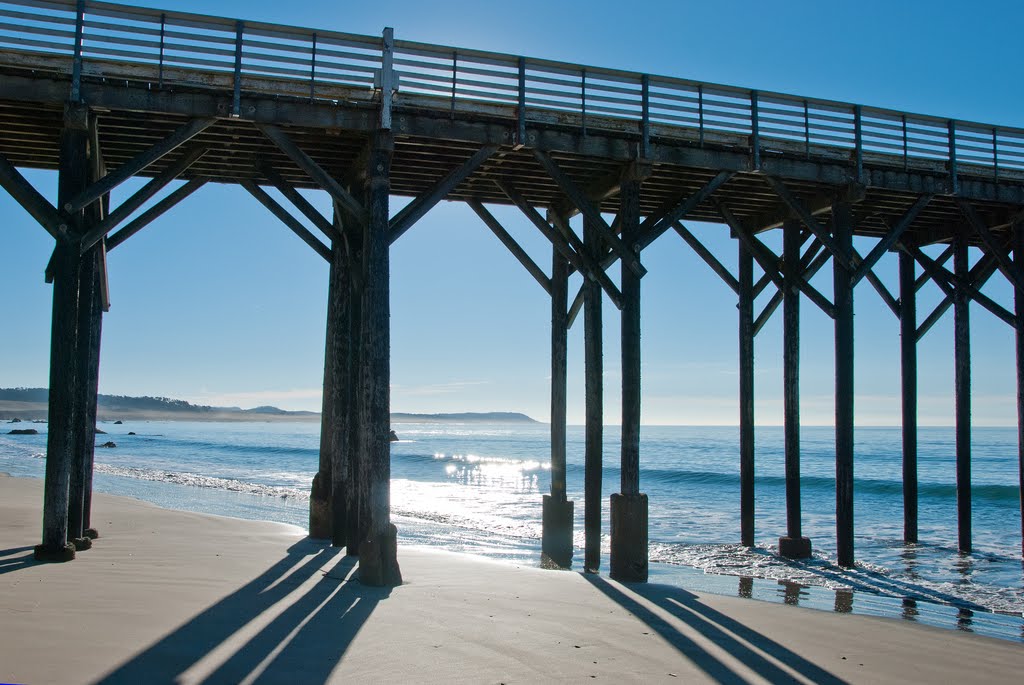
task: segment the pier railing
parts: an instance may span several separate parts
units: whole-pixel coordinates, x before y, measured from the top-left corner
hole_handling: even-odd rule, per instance
[[[747,135],[756,166],[761,150],[770,149],[773,141],[807,153],[823,147],[847,152],[860,171],[866,154],[885,154],[906,166],[917,159],[944,163],[955,180],[960,166],[971,165],[970,174],[998,179],[1001,170],[1024,170],[1024,130],[923,115],[845,103],[560,62],[398,40],[393,44],[393,62],[400,94],[427,95],[449,101],[452,109],[471,103],[507,105],[516,112],[520,136],[533,116],[564,113],[583,131],[630,127],[646,151],[654,127],[656,136],[673,127],[683,129],[701,145],[716,134]],[[79,0],[0,0],[0,63],[4,63],[3,51],[72,57],[72,98],[78,94],[84,60],[122,62],[155,70],[159,84],[203,85],[203,81],[183,74],[214,74],[234,79],[236,115],[244,78],[249,93],[255,77],[264,77],[256,92],[273,95],[296,95],[296,84],[312,99],[322,98],[331,86],[364,89],[379,87],[385,44],[382,38]],[[274,82],[290,82],[288,93],[274,92]]]

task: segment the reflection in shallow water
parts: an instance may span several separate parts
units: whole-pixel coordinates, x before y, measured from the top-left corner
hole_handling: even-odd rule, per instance
[[[840,613],[849,613],[853,611],[854,594],[851,590],[845,589],[836,589],[835,594],[834,611]]]
[[[974,632],[973,627],[973,620],[974,614],[972,610],[962,608],[958,610],[957,615],[956,627],[960,630],[967,632]]]
[[[740,576],[739,579],[738,596],[744,598],[751,598],[753,593],[753,578],[744,576]]]
[[[782,588],[781,592],[784,603],[789,605],[798,606],[801,599],[808,596],[805,588],[808,587],[797,583],[783,580],[779,580],[778,583]]]
[[[902,610],[901,617],[907,620],[916,621],[919,614],[916,600],[907,598],[902,600]]]

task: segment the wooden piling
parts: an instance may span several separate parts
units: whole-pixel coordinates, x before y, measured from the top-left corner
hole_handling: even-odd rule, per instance
[[[551,483],[550,494],[544,496],[542,506],[542,560],[545,564],[567,569],[571,564],[572,550],[573,502],[567,500],[566,489],[567,336],[568,328],[568,289],[569,263],[557,248],[553,247],[551,286],[551,344],[550,471]]]
[[[621,448],[621,492],[611,496],[611,539],[610,576],[616,580],[632,582],[646,582],[648,575],[648,509],[647,496],[639,491],[640,423],[641,417],[641,363],[640,276],[624,262],[621,275],[622,308],[621,312],[622,404]],[[620,220],[623,242],[628,249],[635,250],[638,244],[640,180],[627,175],[620,184]]]
[[[1020,498],[1019,503],[1019,510],[1021,518],[1022,556],[1024,556],[1024,295],[1018,287],[1014,291],[1014,300],[1016,327],[1015,339],[1016,351],[1018,443],[1018,469]],[[1018,224],[1011,227],[1012,237],[1013,260],[1019,274],[1024,268],[1024,227]]]
[[[395,144],[389,130],[377,131],[369,156],[366,207],[368,217],[366,236],[363,349],[362,367],[364,382],[362,421],[364,430],[362,449],[366,455],[368,468],[370,524],[367,536],[360,546],[359,579],[365,584],[377,586],[401,585],[402,580],[397,558],[397,532],[390,519],[390,391],[389,214],[390,168]]]
[[[917,455],[917,333],[915,260],[909,252],[901,251],[899,255],[901,382],[902,412],[902,467],[904,522],[904,543],[914,543],[918,542],[918,478]]]
[[[79,551],[91,548],[91,538],[85,535],[85,492],[89,466],[94,459],[96,424],[95,402],[98,390],[99,342],[98,328],[100,317],[98,295],[98,246],[94,246],[81,257],[78,286],[78,318],[75,356],[74,360],[76,380],[74,418],[72,429],[73,454],[69,483],[68,540]]]
[[[364,317],[364,289],[365,277],[364,246],[366,238],[366,227],[357,221],[348,222],[351,230],[346,231],[350,254],[350,278],[349,365],[345,372],[348,408],[347,463],[346,475],[348,481],[346,515],[346,555],[358,556],[361,542],[367,537],[370,517],[369,504],[367,455],[363,447],[365,436],[365,428],[362,417],[362,407],[364,394],[363,379],[363,363],[365,352],[363,343]]]
[[[954,239],[954,272],[957,282],[954,291],[954,336],[955,382],[957,513],[958,525],[958,547],[961,553],[970,553],[972,548],[971,493],[971,380],[969,298],[966,286],[969,277],[968,246],[967,241],[963,235],[958,234]]]
[[[596,573],[600,570],[601,546],[603,456],[603,359],[602,292],[600,284],[596,280],[587,278],[584,282],[585,408],[585,501],[584,505],[585,545],[584,572]],[[594,262],[599,262],[603,248],[598,231],[591,221],[584,218],[584,243]]]
[[[68,227],[72,240],[57,240],[53,258],[53,305],[51,335],[47,449],[44,491],[42,543],[34,549],[35,558],[44,561],[66,561],[74,558],[74,547],[68,540],[69,489],[74,452],[74,436],[78,403],[76,366],[79,298],[78,294],[81,259],[76,239],[82,236],[81,213],[77,211],[72,218],[74,225]],[[74,196],[87,186],[89,176],[87,114],[82,108],[70,107],[65,111],[65,126],[60,135],[60,168],[58,182],[58,205]]]
[[[792,558],[805,558],[811,555],[811,542],[802,536],[800,477],[799,359],[799,313],[800,295],[797,282],[801,272],[800,262],[801,228],[799,221],[790,219],[783,223],[784,291],[783,295],[784,413],[784,438],[787,535],[779,539],[779,554]]]
[[[332,259],[329,272],[325,357],[324,388],[321,425],[320,460],[318,476],[320,481],[323,510],[318,512],[319,521],[314,521],[314,503],[311,498],[310,537],[329,537],[335,547],[347,547],[347,496],[348,455],[346,450],[350,425],[349,389],[350,381],[350,291],[348,259],[343,243],[332,241]],[[316,531],[322,535],[314,536],[314,523],[321,527]],[[335,225],[340,224],[336,212]]]
[[[742,241],[737,241],[739,252],[738,263],[739,307],[739,407],[741,544],[752,548],[755,543],[755,444],[754,381],[754,320],[753,257]]]
[[[834,323],[835,347],[835,417],[837,558],[840,566],[851,568],[854,564],[854,313],[853,272],[849,264],[852,257],[853,225],[850,204],[836,201],[832,206],[834,242],[841,253],[833,256],[833,268],[835,318]]]

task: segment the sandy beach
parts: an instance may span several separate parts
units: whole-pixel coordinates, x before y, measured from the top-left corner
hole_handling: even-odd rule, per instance
[[[68,565],[41,565],[32,561],[32,546],[39,541],[42,481],[0,477],[0,610],[3,614],[0,648],[0,681],[18,683],[190,683],[461,682],[482,683],[611,681],[616,682],[997,682],[1016,683],[1024,667],[1024,649],[1019,644],[889,619],[838,614],[658,586],[624,586],[606,578],[520,567],[422,548],[399,548],[405,584],[389,591],[361,586],[352,576],[354,561],[286,526],[174,511],[126,498],[96,495],[93,520],[103,536]]]

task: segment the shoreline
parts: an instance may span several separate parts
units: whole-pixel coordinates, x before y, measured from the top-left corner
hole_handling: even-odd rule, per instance
[[[697,682],[796,680],[802,682],[931,682],[985,678],[989,682],[1015,682],[1024,664],[1024,650],[1011,642],[876,617],[838,614],[722,596],[657,584],[626,586],[604,578],[516,566],[443,551],[406,547],[400,556],[405,584],[390,590],[364,587],[351,577],[353,562],[285,525],[177,511],[122,497],[96,493],[94,519],[102,537],[68,564],[36,564],[30,557],[40,529],[42,481],[0,477],[0,602],[11,626],[0,645],[0,679],[16,682],[183,682],[259,680],[263,682],[340,682],[347,680],[503,682],[603,678],[631,681],[676,678]]]

